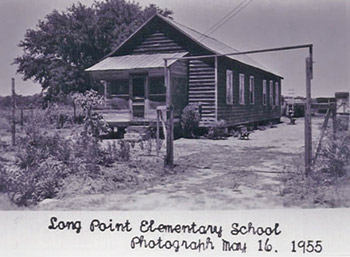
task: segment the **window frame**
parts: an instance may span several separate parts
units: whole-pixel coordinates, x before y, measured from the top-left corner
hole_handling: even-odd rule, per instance
[[[275,92],[274,90],[275,94],[275,106],[279,106],[280,103],[279,98],[279,82],[275,82]]]
[[[255,81],[254,76],[250,76],[249,79],[249,104],[255,104]]]
[[[269,83],[269,105],[272,106],[274,105],[274,96],[273,98],[274,87],[273,80],[270,80]]]
[[[267,81],[265,78],[262,82],[262,103],[265,107],[267,104]]]
[[[233,103],[233,71],[228,69],[226,71],[226,104],[228,105],[232,105]]]
[[[239,75],[239,104],[241,105],[245,105],[245,74],[241,73]]]

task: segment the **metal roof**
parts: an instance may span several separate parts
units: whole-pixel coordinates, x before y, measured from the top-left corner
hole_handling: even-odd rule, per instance
[[[224,43],[219,41],[216,39],[204,34],[197,31],[191,28],[177,22],[169,18],[157,14],[159,17],[179,30],[197,43],[208,49],[216,54],[224,55],[225,54],[242,52],[239,50],[229,46]],[[249,56],[245,54],[241,54],[243,55],[227,56],[227,57],[234,60],[244,63],[269,72],[266,67],[265,67]],[[280,75],[273,73],[278,76]]]
[[[130,55],[108,57],[96,64],[85,70],[88,71],[92,71],[113,70],[122,70],[139,69],[162,68],[164,67],[164,58],[180,58],[186,55],[187,53],[188,52],[174,53],[150,54]],[[168,66],[172,65],[177,60],[168,60]]]
[[[87,71],[91,71],[95,67],[111,57],[131,38],[136,34],[145,26],[155,17],[158,17],[172,26],[178,30],[183,34],[188,37],[195,42],[215,54],[223,55],[233,53],[237,53],[241,51],[221,42],[216,39],[195,30],[179,23],[169,18],[163,16],[159,14],[156,14],[150,18],[133,33],[121,44],[104,59],[100,62],[93,66],[87,69]],[[241,54],[243,55],[227,56],[229,58],[265,71],[280,77],[283,78],[283,77],[275,72],[272,72],[268,69],[246,54]],[[169,56],[167,57],[183,57],[181,56]],[[173,60],[170,65],[175,61],[177,61]]]

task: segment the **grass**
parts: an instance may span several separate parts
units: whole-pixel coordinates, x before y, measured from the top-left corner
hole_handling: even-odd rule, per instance
[[[28,206],[35,205],[45,199],[60,198],[80,194],[95,194],[125,190],[132,188],[139,189],[155,182],[163,174],[163,163],[156,158],[145,160],[138,157],[134,158],[131,151],[135,146],[122,140],[115,144],[102,145],[99,139],[83,132],[84,126],[71,122],[72,112],[67,112],[67,123],[57,127],[56,119],[61,119],[57,112],[57,107],[47,110],[35,109],[25,113],[26,121],[23,127],[18,126],[16,131],[17,143],[14,147],[10,146],[10,139],[9,122],[3,123],[0,132],[7,136],[0,146],[1,161],[0,166],[0,191],[7,193],[11,202],[19,206]],[[8,111],[1,111],[1,120],[7,120]],[[4,209],[12,207],[5,200]],[[145,148],[149,144],[145,141],[140,143]],[[143,149],[149,155],[151,149]],[[97,123],[89,122],[89,127]]]
[[[305,175],[303,165],[298,165],[295,171],[284,173],[280,178],[282,183],[282,187],[279,194],[284,198],[284,205],[288,207],[301,206],[306,208],[319,207],[329,208],[350,207],[350,136],[347,131],[343,131],[337,134],[338,139],[334,140],[330,134],[324,141],[322,150],[320,155],[312,169],[311,173],[307,178]],[[299,156],[295,163],[300,162],[304,156]]]
[[[133,144],[118,140],[100,142],[89,137],[85,138],[80,135],[84,126],[70,121],[74,110],[64,107],[62,112],[67,112],[68,120],[61,126],[57,126],[56,119],[60,119],[56,107],[49,111],[37,109],[25,112],[25,120],[24,127],[17,125],[18,146],[12,147],[8,111],[0,110],[0,135],[3,135],[0,142],[0,163],[5,170],[0,178],[10,178],[15,182],[10,190],[5,188],[5,194],[0,195],[0,209],[14,209],[29,208],[43,201],[59,200],[61,204],[72,204],[71,209],[78,205],[77,199],[87,204],[107,204],[108,196],[119,195],[130,196],[158,185],[162,188],[160,192],[155,189],[161,196],[166,187],[174,195],[170,197],[177,198],[180,194],[190,205],[192,198],[203,201],[212,201],[219,206],[221,201],[236,202],[238,206],[255,206],[256,201],[278,204],[281,199],[286,207],[349,207],[350,184],[349,169],[346,147],[350,143],[342,139],[336,142],[340,147],[332,148],[325,148],[317,167],[309,178],[305,178],[303,172],[302,157],[288,151],[279,151],[278,144],[271,142],[263,148],[261,138],[271,134],[272,130],[254,133],[250,141],[242,142],[232,138],[225,141],[195,140],[187,141],[182,139],[182,146],[176,146],[177,164],[174,170],[164,170],[162,157],[156,157],[154,143],[151,151],[148,141]],[[280,185],[262,181],[263,176],[257,176],[253,169],[248,171],[245,167],[257,167],[270,171],[278,168],[281,163],[286,166],[285,173],[279,177]],[[265,160],[271,160],[272,166],[268,163],[261,163]],[[216,190],[218,197],[210,195]],[[282,131],[287,131],[288,127],[282,127]],[[181,190],[175,186],[183,184]],[[285,147],[291,147],[288,140]],[[205,172],[209,177],[202,176]],[[290,160],[295,156],[295,161]],[[202,197],[204,191],[206,195]]]

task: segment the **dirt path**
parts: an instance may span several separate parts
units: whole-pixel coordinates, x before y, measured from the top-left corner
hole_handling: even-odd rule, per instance
[[[226,140],[196,140],[182,139],[175,141],[175,161],[178,165],[176,174],[166,176],[158,184],[143,190],[137,190],[130,193],[116,193],[105,195],[84,195],[41,204],[39,209],[55,209],[122,210],[165,210],[174,209],[178,210],[231,209],[279,208],[283,207],[283,200],[280,194],[281,187],[278,178],[280,172],[296,171],[303,162],[302,156],[304,140],[303,135],[304,126],[303,119],[298,119],[296,125],[280,124],[275,128],[269,128],[263,131],[258,130],[250,135],[250,140],[240,140],[232,137]],[[322,122],[322,118],[313,118],[313,137],[315,142],[319,135],[319,126]]]

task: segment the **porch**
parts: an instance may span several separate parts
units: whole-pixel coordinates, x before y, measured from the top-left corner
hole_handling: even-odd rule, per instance
[[[164,78],[164,59],[171,57],[181,57],[187,53],[173,53],[171,54],[151,54],[120,56],[109,57],[88,69],[93,79],[102,81],[103,87],[103,91],[106,101],[105,105],[99,108],[98,112],[102,114],[104,118],[111,127],[127,127],[131,125],[155,125],[157,121],[157,109],[165,113],[166,105],[166,90]],[[175,62],[175,60],[168,62],[168,68]]]

